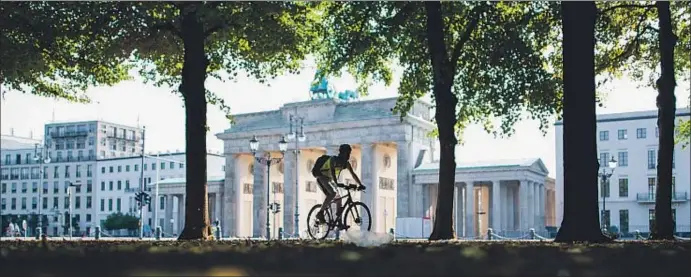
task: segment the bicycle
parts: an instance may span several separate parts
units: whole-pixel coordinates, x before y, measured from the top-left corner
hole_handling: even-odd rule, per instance
[[[320,240],[326,238],[331,230],[335,229],[337,227],[341,230],[348,230],[351,226],[346,223],[346,219],[352,217],[355,224],[362,224],[363,220],[362,215],[366,215],[366,224],[365,228],[360,227],[360,230],[370,231],[371,227],[371,214],[369,208],[364,203],[357,201],[353,201],[350,191],[365,191],[360,186],[352,184],[348,185],[337,183],[337,188],[344,188],[347,192],[345,196],[336,197],[324,211],[324,215],[326,222],[320,224],[316,217],[316,215],[322,207],[322,204],[317,204],[313,206],[308,214],[307,221],[307,229],[309,236],[316,240]],[[331,204],[336,203],[336,201],[341,201],[346,198],[345,204],[341,206],[340,214],[337,214],[335,220],[332,214]],[[319,229],[320,225],[326,225],[327,228],[322,236],[318,236],[312,227]]]

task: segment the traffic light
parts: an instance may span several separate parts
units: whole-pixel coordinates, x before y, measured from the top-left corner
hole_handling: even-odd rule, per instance
[[[275,203],[275,212],[273,213],[279,213],[281,211],[281,207],[280,203]]]
[[[149,205],[151,202],[151,196],[149,194],[145,193],[144,194],[144,201],[145,205]]]
[[[141,203],[143,199],[143,195],[142,192],[137,192],[135,195],[135,200],[138,204],[139,205],[141,206]]]

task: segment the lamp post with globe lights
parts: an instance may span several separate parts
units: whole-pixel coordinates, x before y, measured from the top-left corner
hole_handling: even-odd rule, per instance
[[[610,188],[607,186],[606,194],[604,189],[609,180],[617,166],[617,161],[612,157],[608,163],[608,167],[601,167],[601,171],[597,173],[601,180],[601,194],[603,205],[602,204],[601,221],[601,225],[604,230],[609,231],[609,227],[605,219],[606,203],[606,196],[608,196]]]
[[[42,214],[42,193],[44,188],[43,181],[43,176],[45,173],[44,164],[48,164],[52,161],[47,153],[47,145],[45,145],[41,148],[39,153],[38,144],[35,144],[35,148],[33,160],[39,164],[39,182],[40,186],[38,200],[38,231],[37,236],[42,236],[44,233],[43,229]]]
[[[275,205],[271,205],[270,200],[270,189],[271,191],[270,182],[270,168],[272,164],[276,164],[282,161],[283,157],[279,158],[272,158],[270,153],[268,151],[266,157],[257,157],[256,153],[259,147],[259,142],[254,135],[250,142],[250,148],[256,161],[257,162],[267,166],[267,207],[266,230],[266,235],[267,239],[271,239],[270,218],[270,214],[271,212],[270,207],[276,207]],[[284,136],[278,143],[279,149],[283,156],[287,148],[287,143]]]
[[[294,141],[295,145],[293,150],[295,157],[295,195],[294,230],[294,237],[299,239],[299,195],[300,191],[299,187],[299,157],[300,153],[299,144],[300,142],[304,142],[306,138],[304,131],[304,117],[297,116],[297,106],[296,108],[295,115],[290,115],[289,119],[290,127],[290,131],[287,136],[287,140]]]

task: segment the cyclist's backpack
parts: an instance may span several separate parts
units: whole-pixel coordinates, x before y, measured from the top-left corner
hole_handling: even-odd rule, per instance
[[[318,177],[322,175],[321,170],[320,170],[327,160],[331,158],[329,155],[321,155],[316,161],[312,169],[312,173],[314,177]]]

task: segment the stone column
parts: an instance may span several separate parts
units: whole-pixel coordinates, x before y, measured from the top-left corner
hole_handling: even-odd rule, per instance
[[[185,225],[186,211],[186,204],[185,195],[183,194],[179,194],[178,197],[178,211],[179,209],[178,218],[178,236],[183,230]]]
[[[529,224],[528,218],[529,212],[528,208],[529,204],[528,195],[528,180],[521,180],[518,190],[519,190],[519,195],[518,200],[520,209],[519,214],[519,223],[520,221],[519,230],[522,231],[527,231],[529,228],[528,222]]]
[[[408,141],[397,141],[397,184],[396,188],[397,196],[396,194],[397,217],[406,217],[411,216],[414,210],[411,206],[412,200],[411,202],[412,182],[412,177],[409,173],[412,168],[415,161],[411,154],[411,150],[412,144]]]
[[[541,229],[539,225],[540,205],[540,196],[539,192],[540,188],[540,184],[534,181],[533,186],[533,199],[534,209],[533,216],[534,220],[533,227],[537,230]]]
[[[492,217],[492,221],[491,225],[494,230],[498,232],[502,230],[502,226],[501,222],[502,222],[501,199],[501,184],[499,180],[492,180],[492,207],[491,211]]]
[[[221,212],[223,207],[223,202],[221,201],[222,197],[222,193],[215,193],[214,196],[214,220],[219,219],[217,220],[222,220]]]
[[[465,205],[466,209],[465,232],[465,237],[473,239],[476,236],[475,231],[475,221],[476,211],[475,207],[476,203],[475,202],[475,198],[474,185],[472,181],[467,181],[465,187],[466,195],[466,201]]]
[[[535,206],[534,199],[534,182],[532,181],[528,181],[527,184],[527,195],[526,193],[527,199],[527,203],[528,207],[526,216],[527,222],[527,229],[532,228],[534,228],[534,210]]]
[[[361,193],[361,201],[369,207],[372,215],[372,230],[376,227],[375,221],[377,221],[375,214],[376,214],[376,210],[375,203],[377,202],[376,197],[376,191],[378,186],[376,160],[376,149],[375,145],[369,143],[365,143],[360,146],[362,147],[361,154],[362,155],[361,162],[361,180],[367,188],[364,192]]]
[[[540,183],[539,185],[540,190],[539,191],[540,200],[539,202],[540,214],[539,212],[540,218],[540,228],[544,228],[545,224],[545,187],[544,183]]]
[[[216,197],[216,199],[222,199],[222,204],[217,206],[222,207],[222,209],[218,209],[221,213],[216,215],[220,217],[222,231],[225,237],[234,237],[238,235],[239,228],[237,212],[239,207],[238,199],[241,187],[239,181],[243,175],[247,173],[247,169],[238,168],[240,158],[240,154],[226,154],[226,161],[225,178],[222,190],[222,197]]]
[[[296,169],[296,162],[295,160],[298,155],[293,151],[286,151],[283,161],[284,170],[283,172],[284,182],[283,205],[282,209],[283,213],[283,224],[285,236],[291,236],[296,233],[298,226],[294,226],[295,216],[295,208],[296,190],[297,186],[296,181],[298,177],[295,171]],[[302,224],[303,222],[298,223]]]
[[[174,197],[172,194],[164,195],[162,196],[165,196],[165,200],[164,207],[165,211],[164,226],[161,227],[166,231],[163,231],[169,235],[172,235],[174,231],[170,222],[174,217],[173,216],[173,201]]]
[[[458,184],[454,184],[453,199],[453,218],[454,230],[457,237],[461,237],[462,233],[463,212],[461,204],[461,189]]]
[[[267,193],[267,179],[268,177],[266,164],[255,163],[254,167],[253,202],[253,237],[266,237],[266,225],[268,204]],[[260,154],[267,157],[265,152]]]

